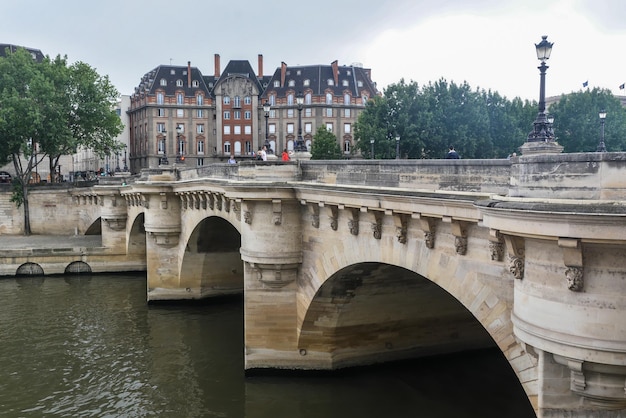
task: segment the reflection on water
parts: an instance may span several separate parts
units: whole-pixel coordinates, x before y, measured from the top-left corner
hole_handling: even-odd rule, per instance
[[[240,299],[213,301],[209,304],[148,306],[145,301],[145,277],[138,275],[114,275],[110,276],[0,279],[0,416],[17,417],[64,416],[68,417],[107,416],[212,417],[492,417],[534,417],[534,413],[507,365],[497,352],[481,352],[466,356],[453,356],[343,371],[335,374],[263,376],[245,377],[243,369],[243,309]]]

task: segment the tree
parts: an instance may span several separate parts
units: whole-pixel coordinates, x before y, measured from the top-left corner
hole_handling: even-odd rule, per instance
[[[599,114],[600,110],[605,110],[607,114],[605,121],[605,143],[608,151],[626,151],[626,110],[622,106],[619,100],[612,94],[610,90],[595,88],[589,91],[581,91],[562,96],[560,100],[550,106],[549,112],[554,118],[554,129],[558,143],[564,147],[564,152],[591,152],[596,151],[601,133]]]
[[[6,57],[0,57],[0,163],[12,161],[16,172],[13,200],[24,209],[24,235],[31,234],[28,201],[28,187],[34,168],[46,158],[50,160],[51,175],[55,170],[60,156],[74,152],[79,145],[91,148],[101,155],[107,150],[117,150],[122,146],[113,140],[121,131],[123,125],[111,106],[119,94],[106,77],[99,76],[95,70],[81,62],[68,66],[66,58],[51,59],[47,57],[40,63],[33,60],[27,51],[19,49],[13,53],[7,52]]]
[[[311,149],[312,159],[317,160],[327,160],[340,159],[343,157],[342,152],[335,135],[328,131],[325,127],[321,126],[317,130],[313,138],[312,147]]]

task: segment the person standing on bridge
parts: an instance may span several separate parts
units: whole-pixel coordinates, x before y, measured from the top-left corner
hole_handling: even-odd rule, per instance
[[[455,151],[454,147],[451,145],[449,148],[449,150],[446,156],[446,159],[458,159],[460,158],[459,154]]]

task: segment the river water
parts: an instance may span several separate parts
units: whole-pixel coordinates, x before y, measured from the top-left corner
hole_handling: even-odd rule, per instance
[[[290,374],[245,376],[243,368],[243,305],[238,297],[199,304],[147,305],[145,275],[98,275],[0,279],[0,417],[237,417],[260,418],[432,417],[529,418],[535,415],[512,371],[499,352],[490,350],[461,355],[431,358],[367,368],[352,369],[330,374]]]

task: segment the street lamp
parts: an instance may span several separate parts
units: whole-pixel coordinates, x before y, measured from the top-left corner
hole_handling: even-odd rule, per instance
[[[396,140],[396,160],[398,160],[400,156],[399,149],[400,140],[400,136],[398,135],[397,134],[395,138]]]
[[[167,132],[168,131],[164,130],[161,132],[163,136],[162,142],[163,140],[163,156],[160,163],[162,165],[168,165],[169,163],[167,157],[167,146],[166,142],[167,136]]]
[[[123,168],[124,172],[128,172],[127,159],[127,147],[128,146],[124,145],[124,153]]]
[[[176,162],[179,163],[184,163],[185,159],[184,153],[184,149],[183,138],[182,133],[183,135],[184,130],[182,126],[178,125],[176,129],[177,135],[176,134],[178,145],[177,155]]]
[[[375,140],[373,139],[370,140],[371,148],[371,159],[374,159],[374,148]]]
[[[304,101],[304,97],[300,91],[296,97],[296,101],[298,110],[298,134],[296,142],[294,147],[294,151],[299,152],[308,152],[306,145],[304,143],[302,136],[302,122],[301,117],[302,109]]]
[[[554,141],[554,137],[549,135],[549,130],[548,121],[545,112],[545,78],[546,70],[549,68],[546,63],[550,56],[553,44],[553,43],[547,41],[547,36],[542,36],[542,42],[535,44],[536,48],[537,58],[541,61],[541,65],[537,68],[540,70],[540,93],[538,114],[535,120],[533,131],[529,133],[527,140],[529,142],[543,142]]]
[[[266,152],[270,154],[274,153],[269,142],[268,135],[268,123],[269,115],[271,108],[270,102],[266,100],[263,105],[263,109],[265,113],[264,115],[265,119],[265,140],[264,145],[266,148]]]
[[[605,146],[604,135],[604,128],[606,115],[606,111],[602,109],[599,113],[599,117],[601,122],[601,134],[600,141],[597,148],[596,152],[605,152],[607,151]]]

